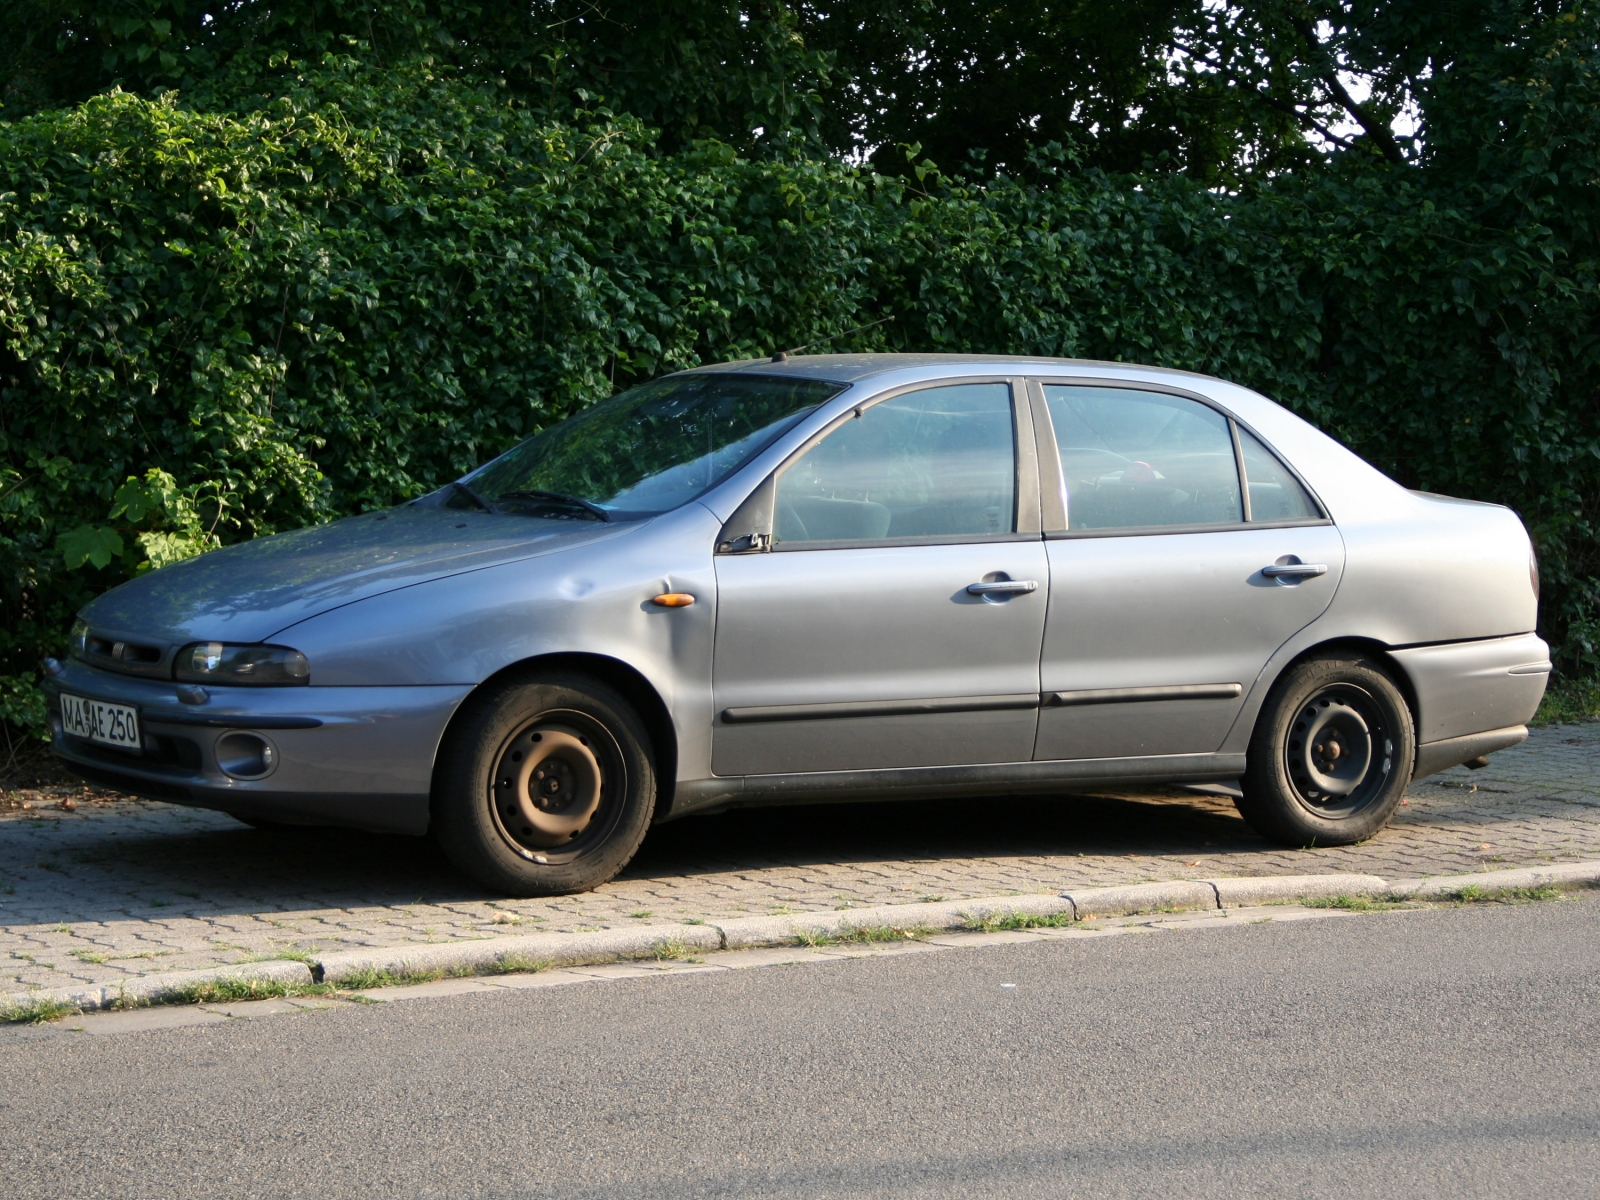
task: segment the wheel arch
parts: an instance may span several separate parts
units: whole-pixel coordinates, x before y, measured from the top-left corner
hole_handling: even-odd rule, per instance
[[[449,738],[468,702],[485,688],[515,676],[565,671],[589,676],[615,689],[634,707],[649,733],[657,779],[656,814],[670,811],[678,757],[678,742],[676,728],[665,702],[653,684],[634,667],[618,659],[599,654],[579,652],[558,652],[528,657],[509,664],[482,681],[458,704],[438,742],[441,749]],[[435,750],[435,771],[441,755]]]
[[[1390,654],[1391,647],[1378,640],[1356,636],[1343,636],[1326,640],[1305,648],[1284,664],[1275,676],[1266,692],[1270,691],[1289,671],[1309,659],[1340,651],[1358,653],[1378,660],[1404,697],[1412,720],[1414,739],[1419,738],[1422,726],[1419,699],[1415,683],[1401,663]],[[1255,719],[1259,719],[1259,710]]]

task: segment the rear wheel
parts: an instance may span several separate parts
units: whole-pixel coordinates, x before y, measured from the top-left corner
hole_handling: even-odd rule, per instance
[[[552,895],[588,890],[614,877],[633,856],[648,829],[657,789],[646,729],[626,700],[612,688],[586,677],[563,675],[505,681],[475,694],[452,726],[434,775],[433,826],[438,843],[457,866],[494,892],[517,896]]]
[[[1295,665],[1274,685],[1262,709],[1250,745],[1238,808],[1250,825],[1268,839],[1297,847],[1352,844],[1372,836],[1390,820],[1409,783],[1415,757],[1413,718],[1401,692],[1377,660],[1357,654],[1333,654],[1312,658]]]

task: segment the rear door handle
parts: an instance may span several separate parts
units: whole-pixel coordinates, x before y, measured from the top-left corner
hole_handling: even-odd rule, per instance
[[[966,590],[969,594],[977,596],[1022,594],[1031,593],[1038,589],[1038,581],[1024,580],[1004,580],[1000,581],[974,583],[968,586]]]
[[[1309,578],[1324,575],[1329,571],[1326,564],[1293,563],[1267,566],[1262,569],[1262,575],[1268,578]]]

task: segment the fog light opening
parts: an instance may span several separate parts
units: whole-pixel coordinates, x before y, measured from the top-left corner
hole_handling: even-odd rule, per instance
[[[221,770],[231,777],[239,779],[258,779],[270,773],[276,765],[276,750],[264,737],[254,733],[234,731],[218,739],[215,748],[216,761]]]

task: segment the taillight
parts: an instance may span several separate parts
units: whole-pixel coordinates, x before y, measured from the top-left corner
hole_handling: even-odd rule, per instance
[[[1530,542],[1529,555],[1529,561],[1530,581],[1533,593],[1537,602],[1540,595],[1540,581],[1536,553]]]

